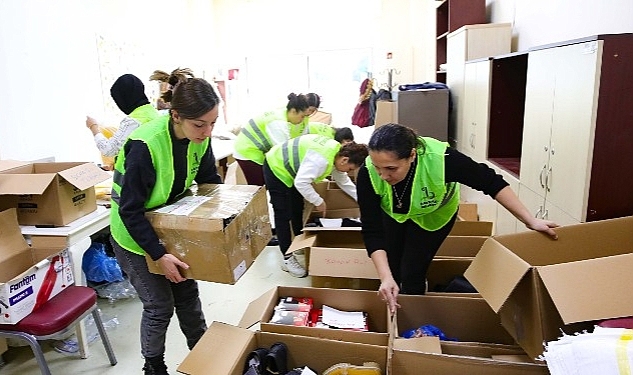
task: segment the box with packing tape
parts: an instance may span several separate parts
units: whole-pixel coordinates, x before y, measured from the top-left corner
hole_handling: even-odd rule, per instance
[[[0,212],[0,323],[15,324],[74,282],[68,250],[56,248],[37,248],[29,246],[22,235],[17,220],[17,214],[15,208]]]
[[[200,280],[232,284],[236,282],[252,264],[254,260],[265,247],[272,236],[265,188],[249,185],[206,184],[192,187],[188,194],[174,203],[151,210],[145,214],[168,252],[172,254],[190,266],[187,270],[180,270],[184,277]],[[161,273],[160,268],[150,257],[146,256],[150,272]]]

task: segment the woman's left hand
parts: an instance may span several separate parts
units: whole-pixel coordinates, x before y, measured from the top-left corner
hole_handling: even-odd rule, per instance
[[[544,233],[550,236],[554,240],[558,239],[558,235],[556,233],[552,228],[560,227],[559,225],[552,221],[535,218],[525,225],[530,229]]]

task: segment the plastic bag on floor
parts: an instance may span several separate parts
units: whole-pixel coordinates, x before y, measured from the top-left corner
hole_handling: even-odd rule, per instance
[[[106,254],[105,247],[103,243],[94,242],[84,254],[82,260],[82,269],[85,274],[88,281],[95,282],[114,282],[124,280],[122,271],[115,257],[111,257]]]
[[[74,355],[79,352],[79,345],[78,340],[75,334],[74,334],[67,338],[62,340],[56,340],[52,343],[54,350],[63,354]],[[88,344],[91,344],[95,341],[100,338],[99,331],[91,314],[85,320],[86,337]],[[107,319],[102,315],[103,324],[106,331],[116,328],[119,324],[118,318],[114,317]]]
[[[119,299],[136,298],[138,293],[136,291],[129,281],[130,280],[126,278],[121,281],[98,285],[92,287],[97,293],[98,297],[103,298],[107,298],[111,304],[112,303]]]

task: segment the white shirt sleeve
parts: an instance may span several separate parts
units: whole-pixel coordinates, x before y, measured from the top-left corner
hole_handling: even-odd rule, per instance
[[[294,186],[305,199],[310,203],[316,206],[323,204],[323,198],[317,193],[312,185],[313,182],[326,171],[329,165],[329,161],[316,151],[309,150],[302,161],[294,181]]]
[[[266,131],[274,145],[282,143],[290,139],[290,130],[288,122],[280,120],[272,121],[266,125]]]
[[[130,117],[125,117],[121,122],[119,127],[112,137],[108,139],[103,134],[99,133],[94,136],[95,142],[102,155],[107,156],[116,156],[126,140],[131,133],[140,126],[140,123]]]
[[[356,186],[351,180],[346,172],[339,172],[335,167],[332,171],[332,178],[341,189],[355,200],[357,201],[357,191]]]

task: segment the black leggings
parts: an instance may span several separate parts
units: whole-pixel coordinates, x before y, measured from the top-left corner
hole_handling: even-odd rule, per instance
[[[274,212],[275,230],[281,252],[285,255],[292,241],[292,234],[297,235],[301,233],[303,228],[303,219],[304,197],[293,187],[288,187],[280,180],[275,176],[266,162],[264,162],[263,173],[266,187],[270,195],[270,199]]]
[[[423,295],[426,289],[426,273],[433,258],[453,227],[457,214],[443,227],[435,231],[428,231],[423,229],[411,220],[399,223],[383,212],[383,218],[386,240],[385,244],[389,265],[394,279],[400,288],[400,293],[404,294]]]

